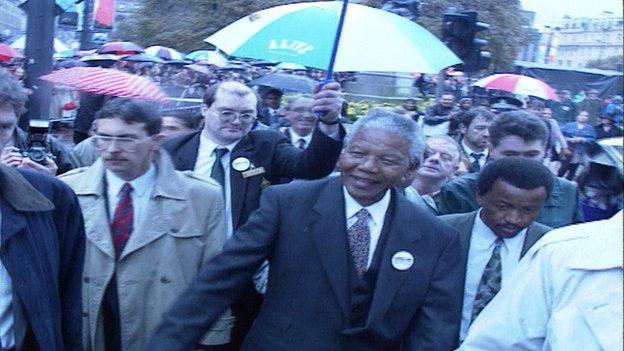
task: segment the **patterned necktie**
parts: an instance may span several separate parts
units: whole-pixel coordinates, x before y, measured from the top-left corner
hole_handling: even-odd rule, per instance
[[[298,149],[299,148],[303,150],[305,149],[306,143],[305,139],[301,138],[297,141],[298,145]]]
[[[471,322],[475,320],[478,315],[499,291],[501,287],[502,275],[502,265],[501,261],[500,250],[503,240],[499,238],[495,241],[495,246],[489,260],[486,265],[477,290],[473,307]]]
[[[370,241],[370,232],[368,222],[369,212],[363,208],[356,213],[357,220],[347,231],[350,250],[355,266],[357,273],[361,276],[366,272],[368,260]]]
[[[222,157],[229,152],[227,148],[216,148],[214,151],[215,156],[216,156],[214,164],[211,171],[211,177],[217,181],[222,187],[223,192],[224,191],[225,175],[225,171],[222,162]]]
[[[120,191],[121,197],[116,207],[111,225],[111,229],[116,257],[119,257],[129,239],[133,229],[133,213],[134,213],[131,195],[133,188],[129,183],[125,183]]]
[[[481,158],[481,157],[485,156],[481,153],[471,153],[470,156],[473,157],[474,161],[471,163],[470,168],[470,172],[479,172],[481,167],[479,162]]]

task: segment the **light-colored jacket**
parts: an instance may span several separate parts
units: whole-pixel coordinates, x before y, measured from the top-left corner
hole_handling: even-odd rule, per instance
[[[116,262],[109,225],[106,218],[103,181],[104,167],[100,158],[92,167],[76,169],[59,177],[73,188],[78,196],[85,220],[86,238],[86,251],[83,278],[83,339],[86,350],[104,350],[102,303],[106,288],[115,272],[118,290],[122,349],[128,351],[143,350],[148,339],[174,301],[193,279],[202,265],[220,252],[226,239],[224,210],[221,189],[215,182],[196,179],[192,175],[176,171],[165,152],[157,151],[154,160],[157,174],[156,183],[143,219],[139,221],[120,257]],[[233,320],[228,310],[210,329],[202,340],[202,344],[223,344],[228,342]]]
[[[622,253],[623,249],[623,219],[621,211],[612,218],[604,221],[586,223],[557,229],[548,233],[529,250],[509,281],[474,321],[460,350],[545,350],[622,351],[623,317],[622,311],[623,295]]]

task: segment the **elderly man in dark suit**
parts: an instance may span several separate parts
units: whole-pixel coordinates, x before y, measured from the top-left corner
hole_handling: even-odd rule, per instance
[[[463,304],[459,307],[461,311],[460,326],[460,342],[465,338],[470,324],[507,281],[522,257],[533,244],[552,228],[535,222],[541,207],[553,188],[553,179],[548,169],[538,162],[516,157],[511,157],[488,163],[480,173],[477,186],[477,199],[482,207],[474,212],[441,216],[441,219],[459,231],[460,236],[464,291]]]
[[[243,345],[242,350],[295,350],[310,351],[327,350],[380,351],[403,350],[450,350],[456,343],[461,288],[459,238],[455,231],[424,210],[412,205],[395,189],[417,166],[422,156],[424,144],[418,135],[415,122],[400,115],[375,109],[369,115],[360,119],[347,137],[339,162],[341,176],[314,181],[281,185],[265,189],[259,207],[226,245],[223,252],[203,268],[195,281],[165,316],[149,345],[148,350],[185,350],[194,345],[207,325],[211,324],[228,305],[240,296],[242,287],[263,260],[268,259],[271,268],[264,304]]]

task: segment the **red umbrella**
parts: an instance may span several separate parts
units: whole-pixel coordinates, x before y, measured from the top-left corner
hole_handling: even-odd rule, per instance
[[[555,90],[547,84],[537,79],[526,76],[511,74],[497,74],[483,78],[473,84],[473,85],[489,89],[493,89],[505,91],[521,95],[527,95],[541,98],[547,100],[553,100],[558,101],[558,96]]]
[[[131,55],[145,52],[143,48],[131,42],[111,42],[105,44],[96,51],[99,53],[104,54],[127,55]]]
[[[15,58],[23,58],[23,55],[18,51],[10,46],[6,44],[2,43],[0,43],[0,61],[2,62],[6,62],[10,61]]]
[[[159,102],[166,102],[167,97],[159,87],[149,79],[114,69],[95,67],[73,67],[73,68],[58,70],[40,77],[40,78],[55,84],[75,89],[104,95],[133,98]]]

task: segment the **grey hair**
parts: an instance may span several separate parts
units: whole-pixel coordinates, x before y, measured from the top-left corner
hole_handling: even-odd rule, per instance
[[[287,97],[287,99],[286,103],[284,107],[286,110],[290,110],[292,106],[293,103],[297,100],[301,98],[314,99],[314,95],[310,94],[309,94],[297,93],[299,94],[294,94]]]
[[[409,158],[412,163],[418,165],[422,162],[424,152],[426,145],[424,138],[418,125],[410,118],[387,109],[379,108],[374,108],[367,115],[358,119],[354,124],[344,139],[344,146],[348,145],[352,137],[359,131],[363,129],[371,129],[380,130],[396,134],[408,143],[409,147]]]

